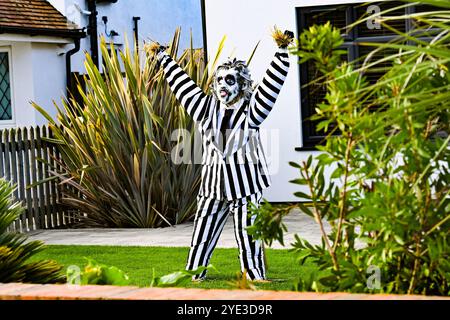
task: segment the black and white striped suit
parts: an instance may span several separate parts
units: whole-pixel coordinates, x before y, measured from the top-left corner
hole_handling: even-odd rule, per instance
[[[191,117],[196,121],[201,134],[203,147],[201,184],[198,199],[198,206],[195,222],[194,233],[187,268],[194,271],[199,265],[207,265],[229,211],[234,211],[236,238],[240,249],[241,265],[242,270],[246,269],[251,279],[265,279],[265,272],[262,260],[262,249],[259,241],[253,241],[242,226],[250,226],[253,220],[246,218],[248,201],[258,204],[261,198],[261,191],[271,185],[269,173],[259,134],[259,127],[271,111],[287,75],[289,67],[289,59],[286,49],[279,49],[260,83],[255,90],[250,100],[241,99],[232,106],[225,106],[213,95],[206,95],[176,63],[166,52],[158,53],[158,58],[163,68],[165,77],[172,91]],[[225,109],[232,108],[232,112],[227,136],[223,145],[219,130]]]
[[[247,234],[246,228],[252,225],[255,219],[254,215],[249,217],[248,213],[249,203],[251,202],[256,204],[260,202],[262,195],[261,191],[249,196],[231,201],[223,201],[198,195],[198,207],[194,225],[194,231],[191,244],[191,249],[189,253],[186,269],[191,270],[195,270],[200,266],[207,266],[225,224],[230,213],[233,215],[235,237],[238,244],[241,269],[242,272],[247,271],[247,276],[251,279],[266,279],[264,260],[264,253],[261,241],[254,241],[251,236]],[[202,278],[206,275],[206,271],[197,275],[195,278]]]

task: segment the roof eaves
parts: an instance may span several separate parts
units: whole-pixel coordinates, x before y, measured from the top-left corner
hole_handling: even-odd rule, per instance
[[[0,24],[0,34],[5,33],[22,34],[26,34],[32,36],[42,35],[45,36],[51,36],[67,38],[83,38],[87,36],[86,32],[82,29],[52,29],[44,28],[24,27],[2,26]]]

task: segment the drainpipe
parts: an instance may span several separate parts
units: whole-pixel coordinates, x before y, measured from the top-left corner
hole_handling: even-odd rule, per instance
[[[202,24],[203,42],[204,58],[205,64],[206,66],[208,62],[207,37],[206,18],[205,0],[201,0],[201,8]]]
[[[80,38],[75,38],[74,41],[75,47],[72,49],[66,52],[66,83],[67,93],[67,97],[68,99],[70,95],[70,91],[72,87],[71,74],[71,56],[80,50]]]
[[[138,53],[139,51],[139,45],[138,28],[138,21],[142,18],[138,17],[133,17],[134,25],[133,32],[134,30],[135,46]]]
[[[90,37],[91,56],[94,64],[99,68],[98,42],[97,21],[97,14],[98,14],[96,6],[96,0],[87,0],[88,11],[92,12],[89,16],[88,33]]]

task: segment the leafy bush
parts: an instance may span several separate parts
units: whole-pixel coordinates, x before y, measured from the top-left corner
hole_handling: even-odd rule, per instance
[[[217,271],[214,266],[211,264],[206,267],[204,266],[200,266],[195,270],[182,270],[178,271],[158,277],[153,273],[152,280],[150,286],[153,287],[168,287],[181,286],[186,283],[190,282],[193,276],[202,272],[205,270],[215,269]]]
[[[19,218],[24,209],[19,202],[12,201],[14,189],[7,180],[0,178],[0,283],[14,282],[37,283],[53,283],[64,282],[65,278],[59,271],[63,268],[56,263],[57,262],[44,260],[33,262],[27,262],[31,257],[43,250],[43,243],[40,241],[27,241],[26,235],[8,231],[8,227],[17,219]]]
[[[171,93],[154,56],[148,53],[142,64],[135,49],[132,54],[127,43],[119,58],[112,43],[110,53],[103,37],[100,46],[104,63],[104,74],[100,73],[88,53],[85,60],[87,93],[79,84],[77,88],[84,101],[81,105],[72,98],[68,101],[63,100],[63,111],[55,104],[58,110],[57,119],[52,119],[40,106],[33,104],[47,119],[54,136],[53,142],[57,144],[62,156],[62,170],[53,169],[51,173],[63,183],[72,187],[63,190],[62,202],[78,209],[81,213],[78,217],[82,226],[105,227],[157,227],[180,223],[192,217],[195,212],[196,197],[200,176],[200,166],[190,164],[176,164],[171,158],[171,151],[180,139],[193,139],[193,123]],[[206,90],[210,81],[204,63],[202,51],[191,49],[183,53],[177,60],[197,84]],[[168,49],[172,57],[177,55],[180,34],[178,29]],[[186,137],[183,132],[174,135],[177,129],[186,129],[191,134]]]
[[[293,246],[301,264],[309,259],[315,261],[323,272],[317,273],[315,279],[304,279],[296,285],[299,290],[368,292],[450,295],[450,168],[450,123],[449,119],[450,83],[450,12],[444,9],[440,11],[413,14],[410,18],[419,22],[414,34],[405,35],[398,31],[399,38],[389,43],[369,44],[375,48],[359,66],[341,61],[339,30],[332,28],[330,24],[312,27],[301,35],[297,48],[292,51],[304,61],[315,63],[323,73],[321,80],[328,90],[323,101],[316,106],[317,114],[312,118],[319,121],[316,129],[326,131],[327,137],[324,145],[318,147],[320,155],[291,165],[298,169],[300,177],[291,182],[307,188],[308,192],[296,192],[297,196],[310,204],[297,204],[303,212],[313,217],[320,226],[322,234],[322,245],[313,245],[299,236]],[[376,68],[385,74],[375,83],[369,83],[364,74]],[[279,234],[270,227],[270,233],[260,233],[259,237],[268,240]],[[324,219],[330,223],[332,231],[326,235],[323,226]],[[331,172],[331,179],[326,179],[326,172]],[[449,9],[448,3],[441,2],[444,8]],[[428,41],[424,40],[419,36],[428,36]],[[383,26],[388,22],[381,19]]]
[[[114,266],[109,266],[99,263],[93,259],[85,256],[87,263],[83,269],[69,267],[66,272],[68,281],[69,284],[76,285],[128,285],[130,282],[129,277],[126,273]],[[215,269],[213,265],[210,265],[206,267],[201,266],[196,270],[182,270],[178,271],[158,277],[155,274],[154,269],[150,287],[169,287],[180,286],[191,281],[193,275],[197,274],[205,270]]]
[[[109,266],[99,263],[91,258],[85,258],[88,262],[82,271],[81,271],[76,268],[68,268],[66,272],[69,285],[70,284],[75,284],[86,285],[90,284],[105,285],[125,285],[129,284],[129,279],[128,275],[121,270],[114,266]]]

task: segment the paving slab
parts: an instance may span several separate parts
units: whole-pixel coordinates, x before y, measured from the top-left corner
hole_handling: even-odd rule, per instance
[[[92,228],[74,229],[40,230],[28,233],[30,240],[40,240],[49,245],[101,245],[124,246],[153,246],[176,247],[189,247],[193,230],[193,222],[190,222],[170,227],[160,228],[149,229],[151,228]],[[286,216],[283,220],[288,229],[284,238],[284,246],[277,242],[274,242],[271,247],[275,249],[285,249],[290,248],[296,234],[314,244],[320,244],[321,240],[320,230],[316,222],[312,218],[297,210],[293,210],[290,214]],[[232,216],[230,216],[221,235],[217,247],[222,248],[234,248],[238,246],[235,239]],[[331,229],[326,223],[325,228],[327,232]]]

